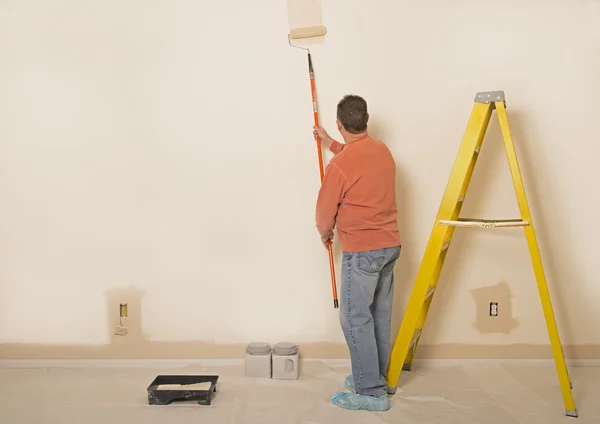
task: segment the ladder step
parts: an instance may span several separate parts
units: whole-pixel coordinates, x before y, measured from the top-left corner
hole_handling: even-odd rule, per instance
[[[429,299],[429,297],[431,297],[435,291],[435,286],[430,286],[425,298],[425,300]]]
[[[519,227],[529,226],[530,222],[518,219],[496,220],[468,219],[459,219],[457,220],[440,220],[440,225],[460,227],[496,228]]]
[[[413,335],[413,337],[410,344],[409,349],[416,345],[422,333],[422,330],[416,330]]]

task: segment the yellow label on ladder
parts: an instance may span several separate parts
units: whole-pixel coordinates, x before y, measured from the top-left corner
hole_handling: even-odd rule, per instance
[[[528,245],[536,279],[565,406],[567,416],[578,417],[571,391],[571,385],[554,314],[524,187],[506,112],[505,97],[502,91],[477,93],[475,103],[445,191],[438,212],[416,279],[401,326],[392,351],[388,371],[388,387],[396,388],[402,370],[410,371],[413,360],[424,326],[431,302],[434,296],[440,274],[456,227],[498,228],[511,227],[523,227]],[[496,110],[519,206],[521,219],[489,220],[459,218],[460,213],[492,114]]]

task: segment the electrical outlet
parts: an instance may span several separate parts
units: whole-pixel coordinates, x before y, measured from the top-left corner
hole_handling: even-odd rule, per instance
[[[490,306],[489,313],[490,316],[494,317],[498,316],[498,302],[490,302]]]
[[[126,327],[121,326],[117,325],[119,326],[116,326],[115,332],[114,334],[118,336],[124,336],[126,335],[128,331]]]
[[[118,336],[125,336],[128,332],[127,328],[123,325],[123,318],[129,317],[128,316],[128,307],[127,303],[121,303],[119,306],[119,325],[116,326],[115,332],[114,334]]]

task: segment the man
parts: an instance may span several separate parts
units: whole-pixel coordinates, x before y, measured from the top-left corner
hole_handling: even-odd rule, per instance
[[[395,194],[395,162],[387,146],[381,141],[369,136],[367,129],[368,116],[366,100],[356,95],[347,95],[337,104],[337,127],[344,140],[343,144],[333,140],[322,127],[314,127],[314,135],[335,154],[327,166],[324,181],[318,195],[316,210],[316,222],[323,244],[327,247],[333,238],[335,226],[343,251],[342,274],[340,301],[340,322],[351,354],[352,374],[346,377],[345,387],[353,393],[343,392],[335,394],[332,399],[333,404],[346,409],[380,411],[387,410],[391,408],[387,395],[386,372],[390,354],[390,328],[394,281],[394,266],[400,254],[401,244],[397,223],[397,208]]]

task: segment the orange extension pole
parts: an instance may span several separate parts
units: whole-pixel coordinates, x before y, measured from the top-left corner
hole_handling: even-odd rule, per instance
[[[313,66],[310,51],[308,51],[308,59],[310,80],[312,99],[313,106],[314,124],[319,127],[319,120],[317,104],[315,83]],[[334,261],[332,246],[332,242],[329,240],[328,247],[331,279],[334,304],[334,308],[338,308],[339,304],[337,290]],[[323,183],[324,177],[324,167],[322,155],[322,147],[320,138],[317,135],[317,145],[319,165],[321,184]]]

